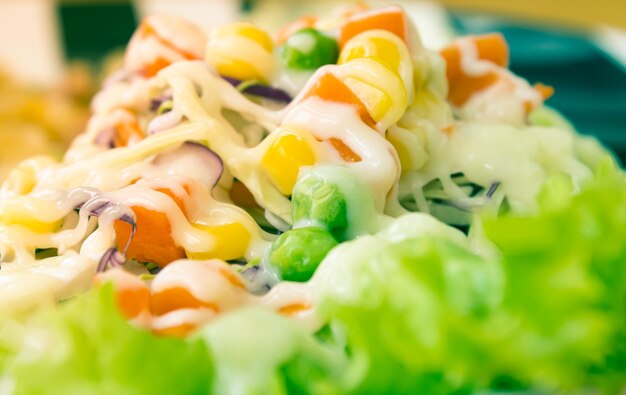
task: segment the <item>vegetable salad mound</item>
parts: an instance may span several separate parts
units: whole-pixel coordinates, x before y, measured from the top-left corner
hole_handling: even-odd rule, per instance
[[[227,24],[210,32],[174,16],[150,16],[143,21],[128,44],[122,68],[109,77],[92,102],[93,113],[86,131],[77,137],[61,161],[46,157],[32,158],[15,167],[0,190],[0,394],[89,393],[265,394],[478,393],[505,391],[600,391],[617,394],[626,388],[626,177],[609,152],[591,138],[580,136],[566,120],[543,103],[554,93],[550,86],[530,83],[508,71],[509,51],[503,35],[462,36],[438,53],[426,50],[408,15],[398,6],[371,9],[361,5],[341,8],[327,17],[302,17],[273,35],[250,23]]]

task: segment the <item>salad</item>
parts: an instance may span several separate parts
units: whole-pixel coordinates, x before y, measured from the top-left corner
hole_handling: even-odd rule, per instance
[[[626,388],[626,177],[609,152],[590,137],[580,136],[560,114],[543,104],[554,91],[545,84],[532,85],[508,70],[508,45],[501,34],[462,37],[438,53],[426,50],[406,13],[398,5],[372,9],[359,5],[342,8],[326,17],[303,17],[273,35],[249,23],[233,23],[214,29],[207,37],[199,27],[173,16],[149,16],[141,24],[128,45],[122,69],[110,76],[92,102],[92,115],[86,131],[75,139],[61,162],[44,156],[27,159],[11,171],[0,192],[0,394],[154,394],[305,394],[449,394],[513,391],[618,393]]]

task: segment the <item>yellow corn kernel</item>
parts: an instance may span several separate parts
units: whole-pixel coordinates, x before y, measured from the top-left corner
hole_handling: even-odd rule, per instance
[[[216,69],[220,75],[228,76],[234,78],[244,81],[249,80],[259,79],[260,75],[259,71],[251,64],[241,60],[235,59],[222,59],[219,63],[215,64]]]
[[[358,58],[345,63],[338,68],[335,74],[347,85],[351,84],[357,90],[353,91],[365,105],[373,119],[385,130],[400,119],[406,110],[408,101],[407,92],[399,76],[381,63],[370,58]]]
[[[302,137],[290,132],[285,132],[276,139],[267,150],[261,162],[262,167],[270,180],[283,195],[290,195],[296,182],[301,167],[315,165],[316,158],[313,149]]]
[[[3,189],[11,194],[22,195],[30,193],[37,183],[38,181],[37,174],[41,173],[44,169],[55,164],[56,160],[49,156],[38,156],[21,162],[9,172],[3,186]]]
[[[46,222],[36,219],[33,213],[21,208],[17,205],[14,206],[0,211],[0,224],[9,225],[20,225],[38,233],[45,233],[54,232],[59,229],[61,225],[61,221]]]
[[[210,225],[195,223],[192,225],[196,228],[209,233],[214,237],[215,241],[211,249],[203,252],[192,252],[186,251],[187,257],[191,259],[203,260],[212,259],[230,260],[244,257],[250,243],[251,234],[241,223],[235,222],[226,224]]]
[[[395,126],[389,129],[386,135],[386,139],[394,146],[400,160],[402,172],[421,169],[428,159],[428,154],[425,150],[423,140],[418,137],[418,135],[408,130]]]
[[[367,58],[374,60],[384,65],[401,78],[407,92],[411,90],[413,82],[413,67],[409,51],[405,43],[396,35],[383,30],[371,30],[360,34],[348,41],[342,50],[339,57],[338,64],[344,64],[356,59]]]
[[[250,39],[261,45],[266,51],[271,52],[273,49],[273,43],[271,37],[264,31],[251,23],[243,22],[238,22],[236,23],[232,23],[215,29],[212,33],[212,38],[231,36],[242,36]]]
[[[262,30],[249,23],[235,23],[214,29],[207,43],[206,61],[215,67],[221,75],[243,80],[268,80],[272,72],[274,59],[272,54],[273,44],[269,35]]]
[[[361,101],[371,116],[376,121],[381,120],[389,110],[392,104],[391,98],[384,92],[372,86],[357,79],[348,77],[343,80],[345,84]]]

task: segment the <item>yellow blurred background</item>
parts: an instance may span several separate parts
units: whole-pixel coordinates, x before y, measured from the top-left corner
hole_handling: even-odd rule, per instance
[[[530,0],[511,1],[501,0],[442,0],[441,3],[452,9],[480,11],[491,13],[498,13],[504,15],[527,19],[541,23],[557,23],[565,25],[592,28],[602,24],[610,25],[616,27],[626,28],[626,1],[620,0]]]

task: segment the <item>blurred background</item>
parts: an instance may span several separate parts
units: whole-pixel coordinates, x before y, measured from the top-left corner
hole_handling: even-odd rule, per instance
[[[42,153],[60,156],[73,136],[82,131],[89,115],[88,107],[90,98],[98,89],[104,75],[117,67],[124,47],[142,17],[154,13],[170,13],[185,16],[206,30],[239,19],[250,20],[271,31],[302,15],[325,12],[346,1],[266,0],[145,0],[124,1],[34,0],[0,0],[0,180],[13,164],[26,157]],[[540,81],[555,87],[556,93],[547,103],[566,115],[581,133],[595,135],[619,155],[623,163],[626,158],[626,0],[531,0],[517,1],[481,0],[393,1],[402,4],[413,17],[427,47],[437,51],[457,35],[498,31],[504,34],[511,47],[511,69],[532,83]],[[374,0],[373,4],[393,2]]]

